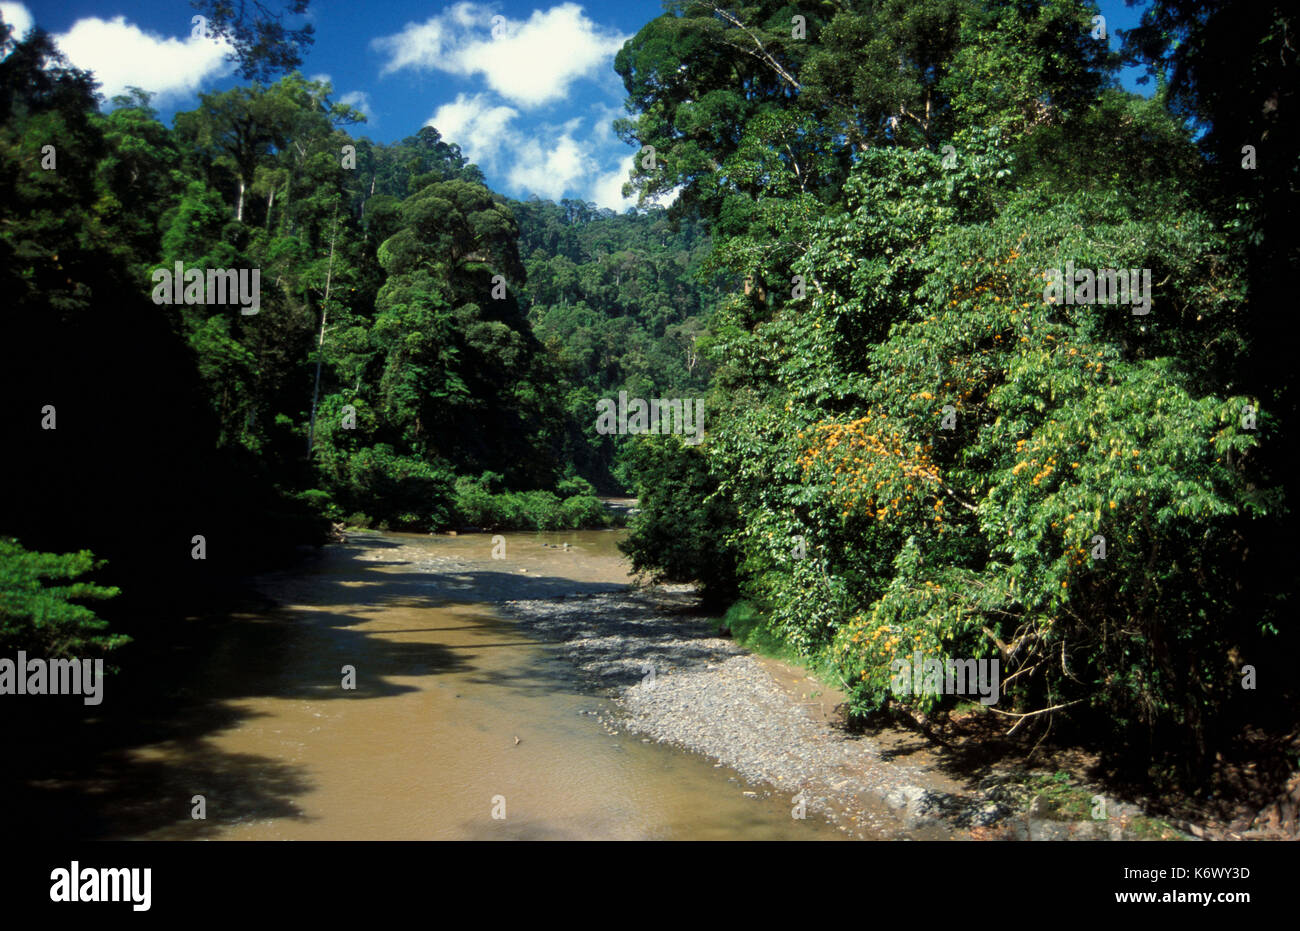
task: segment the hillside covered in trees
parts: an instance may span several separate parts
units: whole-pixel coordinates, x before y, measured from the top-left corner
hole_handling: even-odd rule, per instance
[[[331,100],[331,87],[293,75],[210,95],[165,127],[140,90],[98,107],[92,76],[67,65],[42,32],[11,38],[0,71],[4,197],[3,273],[11,302],[15,355],[3,378],[12,404],[37,412],[21,427],[21,452],[6,457],[7,487],[28,489],[5,507],[6,580],[39,596],[39,578],[84,573],[98,559],[130,598],[184,591],[219,567],[236,572],[283,559],[296,545],[324,541],[330,522],[425,532],[468,526],[491,529],[605,526],[610,518],[592,494],[625,490],[617,450],[628,438],[596,434],[594,411],[599,396],[703,391],[710,368],[695,345],[720,290],[703,282],[708,241],[697,222],[675,223],[655,209],[620,216],[586,203],[512,202],[485,187],[482,173],[430,126],[394,145],[349,136],[362,114]],[[181,289],[189,269],[260,269],[260,307],[212,302]],[[66,625],[42,625],[29,605],[6,616],[6,641],[69,650],[90,645],[77,631],[89,609],[72,611]],[[64,560],[40,552],[68,550],[94,553]],[[42,558],[59,567],[51,576],[33,568]],[[192,558],[201,535],[204,561]]]

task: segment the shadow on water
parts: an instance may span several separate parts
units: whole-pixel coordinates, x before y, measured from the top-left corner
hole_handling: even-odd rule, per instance
[[[290,570],[259,576],[239,598],[239,607],[153,626],[174,636],[142,638],[113,657],[120,670],[105,683],[103,705],[88,707],[77,697],[5,697],[0,712],[12,752],[0,781],[0,821],[13,832],[55,839],[145,838],[426,837],[531,838],[685,836],[787,836],[789,812],[743,799],[708,761],[604,735],[590,712],[592,696],[609,686],[638,681],[656,657],[654,642],[631,647],[619,630],[637,622],[634,613],[602,612],[600,595],[625,590],[625,565],[614,553],[612,540],[590,536],[575,552],[517,535],[510,538],[511,560],[493,562],[487,540],[390,539],[368,535],[360,543],[329,546]],[[499,618],[493,603],[550,598],[573,607],[544,630]],[[583,681],[558,649],[542,649],[536,637],[551,641],[591,637],[605,650],[597,677]],[[499,790],[512,799],[510,823],[496,824],[488,818],[488,798]],[[190,817],[194,795],[206,797],[207,821]],[[342,688],[345,666],[355,668],[355,690]]]
[[[245,593],[249,610],[177,620],[170,643],[133,644],[112,657],[119,671],[106,677],[103,704],[87,707],[78,696],[5,696],[0,716],[10,751],[0,785],[0,822],[15,833],[72,839],[136,837],[167,828],[182,828],[185,837],[209,837],[232,823],[263,819],[304,817],[293,800],[313,788],[305,767],[265,756],[221,750],[211,738],[262,716],[240,705],[244,700],[263,698],[363,701],[417,691],[417,687],[391,680],[471,672],[479,651],[533,645],[511,625],[485,614],[479,623],[384,631],[384,637],[354,629],[393,607],[421,608],[491,598],[494,584],[534,597],[582,586],[562,579],[517,579],[504,572],[450,579],[431,572],[385,572],[410,563],[386,560],[356,561],[358,551],[397,548],[400,543],[370,538],[363,547],[343,545],[306,560],[297,569],[264,577],[277,600],[293,606],[273,606],[256,592]],[[386,635],[478,629],[503,635],[468,647],[392,640]],[[221,816],[198,821],[191,817],[191,799],[200,794]],[[356,666],[355,690],[342,689],[342,666]]]

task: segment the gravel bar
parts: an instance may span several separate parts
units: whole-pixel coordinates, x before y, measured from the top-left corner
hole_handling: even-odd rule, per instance
[[[696,598],[689,586],[661,586],[652,589],[573,595],[560,599],[516,600],[501,603],[502,612],[540,639],[555,643],[590,687],[612,697],[620,713],[606,725],[702,754],[732,769],[766,794],[785,795],[794,807],[801,793],[807,811],[819,813],[854,837],[880,839],[937,839],[969,837],[968,828],[993,824],[1021,810],[1018,799],[998,800],[997,784],[970,796],[941,775],[890,758],[872,738],[850,733],[812,715],[798,697],[779,684],[760,659],[717,633],[715,625],[691,613]]]

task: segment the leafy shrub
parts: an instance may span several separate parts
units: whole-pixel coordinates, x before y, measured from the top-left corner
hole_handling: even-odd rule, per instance
[[[586,494],[579,494],[568,498],[560,504],[558,517],[559,529],[576,529],[604,527],[610,525],[611,519],[605,506],[596,497]]]
[[[727,609],[720,626],[741,646],[756,652],[790,661],[798,661],[799,655],[792,647],[789,640],[771,626],[770,619],[751,602],[740,599]]]
[[[577,493],[563,501],[553,493],[545,490],[493,493],[488,490],[489,476],[477,479],[462,477],[456,481],[455,511],[462,526],[478,527],[487,530],[529,530],[548,531],[608,526],[609,520],[605,508],[595,497]],[[578,478],[567,490],[579,491],[588,484]]]
[[[457,478],[455,486],[455,514],[460,525],[488,529],[499,529],[509,521],[509,515],[505,512],[503,496],[491,494],[481,481],[466,477]]]
[[[97,617],[92,610],[76,601],[109,599],[120,593],[118,589],[84,581],[63,585],[48,585],[46,580],[72,580],[104,565],[85,550],[75,553],[56,554],[27,551],[13,538],[0,538],[0,649],[27,649],[49,658],[78,656],[88,651],[100,652],[114,649],[128,642],[128,636],[106,632],[107,622]]]
[[[699,580],[704,597],[713,603],[735,592],[736,553],[727,536],[736,523],[735,510],[718,492],[718,484],[700,447],[686,445],[676,436],[653,437],[645,435],[630,445],[627,461],[635,477],[639,511],[632,519],[628,538],[620,544],[620,549],[631,558],[635,572],[647,575],[652,581],[686,582]]]
[[[426,531],[449,526],[452,520],[454,491],[453,477],[449,470],[435,466],[415,458],[396,454],[386,443],[356,451],[348,460],[348,486],[342,495],[352,507],[371,515],[393,529]]]
[[[579,476],[573,476],[561,480],[556,487],[557,494],[564,500],[578,496],[585,496],[594,497],[596,493],[595,487],[587,480]]]
[[[558,526],[559,499],[552,493],[547,491],[528,491],[502,494],[494,497],[499,501],[507,522],[503,525],[504,529],[555,530]]]
[[[1237,393],[1225,354],[1240,351],[1242,336],[1233,315],[1241,300],[1240,264],[1222,260],[1234,247],[1189,197],[1143,202],[1141,193],[1026,189],[1006,194],[996,209],[965,203],[964,167],[940,174],[928,152],[869,152],[846,186],[848,215],[821,220],[794,271],[819,280],[822,289],[782,310],[760,338],[724,321],[717,327],[732,356],[786,359],[712,424],[707,452],[717,484],[737,503],[743,591],[801,654],[832,660],[848,684],[853,710],[866,714],[889,702],[893,663],[919,652],[934,659],[1002,657],[1003,711],[1068,710],[1136,746],[1188,747],[1201,758],[1226,705],[1241,691],[1230,657],[1271,627],[1237,583],[1251,524],[1279,513],[1279,495],[1251,468],[1270,418],[1260,412],[1258,429],[1243,428],[1241,412],[1259,402]],[[1063,266],[1068,257],[1080,268],[1147,268],[1157,284],[1151,316],[1135,316],[1127,305],[1046,302],[1044,270]],[[638,561],[685,575],[701,557],[682,544],[691,516],[662,495],[645,499],[647,528],[636,537]],[[984,140],[984,154],[961,164],[1007,177],[995,142]],[[952,700],[922,693],[905,701],[924,709]],[[659,488],[692,485],[661,469]],[[794,535],[807,538],[804,559],[790,557]]]

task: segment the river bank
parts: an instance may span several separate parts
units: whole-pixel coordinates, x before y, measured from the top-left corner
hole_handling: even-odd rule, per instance
[[[348,532],[348,542],[324,546],[297,566],[253,578],[245,607],[203,619],[187,648],[173,652],[174,675],[161,677],[134,658],[110,681],[105,703],[82,723],[75,746],[30,727],[19,740],[24,771],[12,773],[4,808],[12,823],[44,824],[68,839],[959,839],[1157,836],[1135,806],[1107,797],[1105,821],[1090,817],[1094,789],[1080,780],[1037,782],[1004,758],[971,767],[920,734],[892,726],[868,732],[846,728],[837,707],[844,697],[811,679],[798,667],[746,651],[701,613],[690,587],[634,588],[614,530],[565,533],[439,536]],[[191,816],[197,796],[205,799],[206,818]],[[495,817],[496,798],[508,800],[508,817]]]
[[[847,727],[838,706],[845,696],[810,678],[798,666],[752,653],[719,632],[716,620],[700,613],[692,586],[633,587],[612,543],[596,555],[590,546],[566,547],[558,535],[527,536],[494,559],[486,535],[470,556],[460,535],[456,557],[433,556],[422,546],[359,552],[360,560],[403,561],[431,573],[431,585],[440,577],[457,579],[460,591],[493,603],[499,615],[517,625],[520,634],[551,644],[581,692],[609,700],[609,706],[589,713],[607,735],[678,748],[737,774],[744,797],[780,802],[787,810],[830,823],[844,836],[861,839],[1192,839],[1196,834],[1147,815],[1140,799],[1120,799],[1075,774],[1086,771],[1083,759],[1068,754],[1048,760],[1059,767],[1027,769],[1013,753],[974,764],[919,734],[896,726],[865,732]],[[354,537],[351,544],[365,546],[366,537]]]
[[[901,729],[885,729],[868,736],[846,728],[836,708],[842,696],[807,677],[798,667],[752,654],[718,633],[715,623],[695,613],[695,598],[690,586],[664,586],[645,590],[577,595],[565,598],[506,601],[501,610],[533,635],[554,642],[589,687],[611,693],[619,713],[603,722],[610,733],[623,731],[699,753],[744,775],[751,795],[775,796],[827,819],[848,836],[863,839],[1123,839],[1179,836],[1167,827],[1143,816],[1137,806],[1106,798],[1104,820],[1070,805],[1081,789],[1057,783],[1039,785],[1011,762],[972,772],[950,772],[923,738]]]

